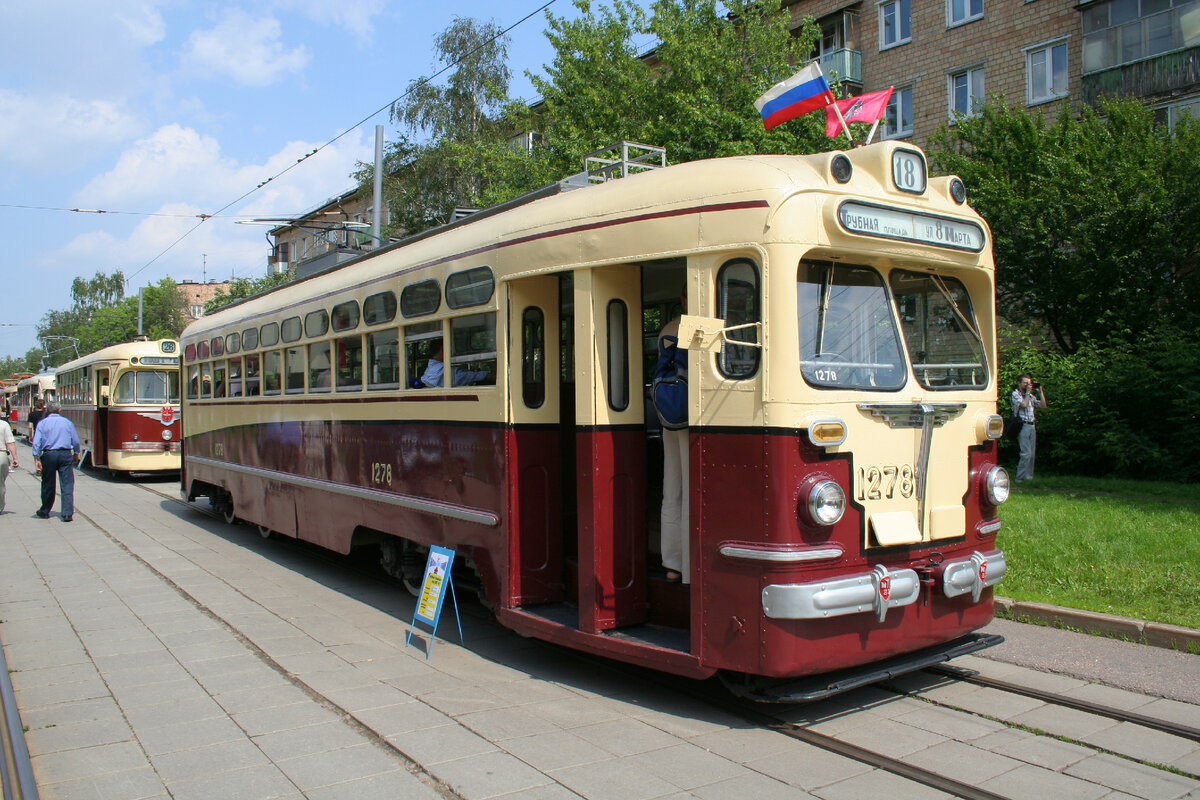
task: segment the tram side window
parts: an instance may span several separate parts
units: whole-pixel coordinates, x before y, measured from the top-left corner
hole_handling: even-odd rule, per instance
[[[259,330],[256,328],[249,328],[241,332],[241,337],[243,348],[249,350],[256,348],[259,342]]]
[[[798,323],[801,373],[808,384],[820,388],[878,390],[895,390],[903,387],[906,378],[898,334],[883,281],[877,270],[861,266],[805,261],[799,267],[797,289]]]
[[[226,361],[215,361],[213,364],[213,398],[221,398],[225,397],[226,391]]]
[[[310,391],[319,392],[329,392],[332,383],[330,353],[330,343],[326,341],[311,343],[308,347],[308,387]],[[289,350],[289,372],[291,371],[290,356],[291,350]],[[289,381],[289,390],[293,387]]]
[[[525,405],[530,408],[540,408],[545,400],[546,387],[545,364],[546,358],[544,313],[539,307],[531,307],[525,309],[522,316],[522,391]]]
[[[206,362],[201,365],[200,398],[205,399],[211,398],[212,394],[212,382],[211,363]]]
[[[368,334],[368,388],[373,389],[395,389],[399,387],[400,375],[398,333],[397,329],[387,329]]]
[[[428,361],[440,347],[442,343],[442,323],[438,321],[411,324],[404,328],[405,340],[406,386],[413,388],[423,388],[422,378],[428,367]]]
[[[271,350],[263,353],[263,395],[280,395],[282,384],[282,363],[281,350]]]
[[[381,324],[392,321],[395,317],[397,308],[397,302],[394,292],[387,291],[369,296],[364,300],[362,312],[364,320],[367,325]]]
[[[758,269],[753,262],[741,258],[724,264],[718,273],[717,282],[717,316],[723,319],[727,329],[745,325],[752,326],[729,331],[727,339],[757,344],[759,331],[752,325],[760,321]],[[740,379],[751,377],[757,372],[760,354],[759,347],[724,344],[718,355],[718,368],[725,377]]]
[[[122,374],[116,384],[112,399],[112,403],[117,404],[131,404],[135,402],[135,372],[130,371]]]
[[[228,363],[228,374],[229,378],[228,391],[228,397],[241,397],[243,393],[242,364],[242,358],[231,358]]]
[[[623,301],[613,300],[608,303],[607,314],[608,404],[615,410],[624,410],[629,405],[628,320],[628,307]]]
[[[277,344],[280,338],[280,329],[278,323],[272,322],[261,326],[259,340],[260,345],[264,347],[271,347]]]
[[[199,395],[199,366],[194,364],[189,367],[189,375],[187,393],[187,399],[198,399]]]
[[[958,279],[922,273],[894,270],[889,278],[899,315],[905,343],[917,379],[926,389],[983,388],[989,379],[983,345],[967,290]]]
[[[258,354],[245,356],[245,395],[248,397],[254,397],[259,395],[261,381],[259,368],[260,358]]]
[[[361,335],[336,339],[336,383],[337,391],[360,391],[362,387],[362,352],[363,348]]]
[[[344,302],[333,307],[331,317],[331,323],[333,331],[338,332],[355,329],[358,325],[359,319],[359,308],[356,301]]]
[[[454,385],[495,385],[496,358],[495,313],[490,312],[451,319],[451,345],[448,363],[454,374]]]

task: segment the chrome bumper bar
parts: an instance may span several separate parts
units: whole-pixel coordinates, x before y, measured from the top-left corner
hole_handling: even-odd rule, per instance
[[[882,624],[890,609],[912,604],[918,599],[921,585],[919,575],[913,570],[907,568],[893,571],[882,565],[876,565],[871,572],[842,578],[797,584],[772,584],[764,588],[762,594],[762,608],[767,617],[774,619],[821,619],[851,614],[872,612]],[[996,551],[986,554],[976,551],[969,559],[944,563],[942,584],[944,596],[955,597],[970,593],[974,602],[978,602],[983,589],[994,585],[1002,579],[1007,568],[1003,552]]]

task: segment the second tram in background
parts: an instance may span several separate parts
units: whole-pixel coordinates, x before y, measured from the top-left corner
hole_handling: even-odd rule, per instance
[[[29,414],[38,399],[44,403],[55,399],[56,385],[56,371],[48,370],[22,379],[17,386],[17,390],[14,401],[15,416],[14,433],[26,436],[31,442],[33,433],[32,427],[29,423]]]
[[[142,340],[107,347],[64,364],[57,369],[57,391],[62,413],[75,424],[85,453],[85,464],[115,472],[166,472],[179,470],[182,438],[180,416],[180,383],[178,345],[174,339]]]
[[[453,548],[501,623],[526,635],[688,677],[722,675],[735,690],[760,699],[812,699],[994,644],[999,638],[974,633],[992,619],[992,591],[1007,567],[995,541],[1008,480],[999,462],[993,266],[987,232],[956,177],[928,178],[924,153],[904,143],[884,142],[842,153],[737,157],[679,164],[593,185],[563,183],[204,316],[183,332],[186,438],[182,485],[189,500],[204,495],[227,516],[345,553],[362,544],[380,547],[385,568],[418,585],[429,544]],[[689,368],[683,581],[659,569],[659,499],[664,473],[658,425],[644,403],[660,328],[680,307],[681,291],[688,301],[679,329]]]

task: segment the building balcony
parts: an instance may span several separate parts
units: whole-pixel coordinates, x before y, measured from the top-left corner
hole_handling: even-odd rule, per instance
[[[1081,96],[1084,102],[1095,107],[1100,97],[1124,97],[1153,98],[1200,88],[1200,47],[1192,47],[1083,75]]]
[[[843,81],[856,84],[861,88],[862,82],[862,57],[859,51],[842,48],[820,56],[819,61],[821,69],[832,86]]]

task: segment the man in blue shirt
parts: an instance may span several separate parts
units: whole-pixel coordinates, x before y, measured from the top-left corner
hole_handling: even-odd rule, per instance
[[[32,444],[35,467],[42,474],[41,507],[36,513],[37,518],[48,519],[55,499],[56,475],[61,484],[62,500],[61,519],[65,522],[73,521],[74,465],[79,463],[81,454],[81,443],[73,423],[60,414],[60,404],[54,400],[46,403],[46,415],[37,425]]]
[[[444,382],[444,360],[443,345],[439,340],[429,358],[426,369],[420,379],[422,384],[427,387],[442,387]],[[494,378],[492,372],[464,370],[456,366],[452,370],[454,386],[462,386],[494,383]]]

